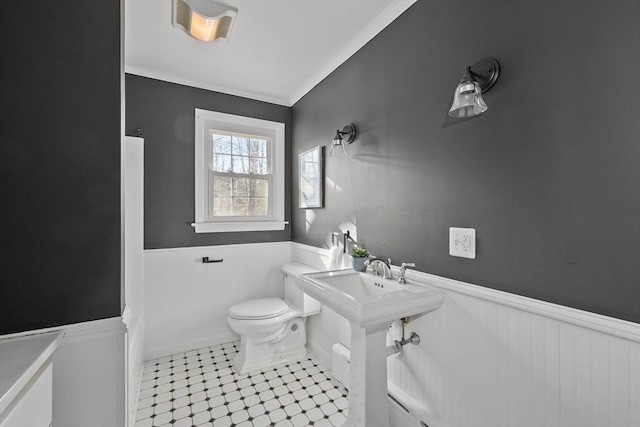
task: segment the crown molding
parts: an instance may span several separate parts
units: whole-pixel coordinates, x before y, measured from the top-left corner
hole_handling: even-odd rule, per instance
[[[202,81],[189,79],[174,75],[142,67],[138,67],[125,64],[125,73],[154,79],[196,88],[232,95],[289,107],[292,105],[289,99],[284,97],[279,97],[266,94],[248,91],[219,85],[215,85]]]

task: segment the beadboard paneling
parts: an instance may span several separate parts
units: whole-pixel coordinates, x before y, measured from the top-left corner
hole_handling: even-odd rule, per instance
[[[228,308],[235,304],[249,299],[283,295],[280,267],[291,260],[290,242],[281,242],[149,250],[145,250],[145,284],[144,299],[145,321],[145,360],[156,358],[221,342],[229,341],[233,338],[226,322]],[[204,264],[201,258],[206,256],[211,259],[222,258],[224,262]]]
[[[403,358],[389,357],[389,379],[434,411],[434,415],[456,426],[518,427],[569,426],[591,427],[640,425],[640,389],[640,344],[638,339],[622,338],[479,298],[444,289],[445,301],[441,309],[416,319],[407,325],[405,335],[415,330],[423,340],[419,346],[406,346]],[[400,337],[400,330],[395,326],[394,335]]]

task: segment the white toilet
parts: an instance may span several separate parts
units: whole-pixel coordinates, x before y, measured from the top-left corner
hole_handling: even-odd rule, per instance
[[[302,292],[295,283],[295,278],[301,274],[318,271],[306,265],[297,263],[283,265],[282,272],[284,291],[284,300],[280,298],[262,298],[242,302],[231,307],[228,311],[227,321],[230,328],[241,337],[241,344],[239,352],[233,361],[233,367],[236,372],[242,374],[302,358],[306,355],[306,334],[305,325],[306,317],[320,312],[322,306],[317,301]]]

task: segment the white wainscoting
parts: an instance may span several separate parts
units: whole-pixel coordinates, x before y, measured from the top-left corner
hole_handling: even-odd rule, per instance
[[[134,426],[135,418],[143,369],[144,317],[144,254],[144,142],[143,138],[123,137],[121,152],[122,195],[121,199],[122,207],[123,243],[122,247],[124,298],[123,320],[127,326],[127,361],[128,383],[127,389],[128,413],[128,426]]]
[[[131,316],[130,310],[125,309],[125,313],[123,313],[123,320],[127,326],[126,342],[127,354],[126,364],[127,376],[127,391],[128,419],[127,424],[131,427],[135,426],[135,414],[136,414],[144,365],[144,331],[143,316]]]
[[[640,425],[640,325],[415,271],[408,271],[407,280],[426,282],[443,290],[445,298],[443,306],[434,312],[414,319],[406,326],[405,336],[416,330],[422,341],[419,346],[407,345],[402,359],[392,355],[388,360],[389,380],[421,404],[436,418],[452,426],[495,427],[558,427],[562,426],[599,427],[636,427]],[[336,330],[337,321],[330,315],[308,321],[308,335],[315,338],[311,345],[324,348],[314,351],[326,360],[331,351],[328,341],[345,343],[345,332]],[[327,251],[298,244],[292,244],[292,260],[321,268],[327,260]],[[390,332],[399,339],[400,331],[397,325]]]
[[[546,304],[517,296],[520,307],[508,306],[499,291],[490,301],[486,288],[479,291],[476,295],[452,289],[456,284],[434,278],[431,282],[443,290],[446,299],[440,310],[421,317],[407,325],[406,332],[417,331],[423,341],[419,347],[407,346],[403,358],[389,358],[389,379],[426,406],[431,412],[455,426],[517,427],[522,426],[572,426],[591,427],[640,425],[640,325],[548,304],[547,316],[539,309]],[[558,312],[564,312],[566,321],[556,319]],[[579,325],[582,317],[589,317],[591,322]],[[529,301],[533,310],[525,309]]]
[[[59,427],[105,427],[126,426],[127,415],[126,386],[127,381],[126,364],[126,327],[121,316],[6,335],[0,338],[11,338],[50,332],[62,332],[64,336],[63,340],[51,357],[53,365],[53,425]]]
[[[126,328],[121,317],[100,320],[75,324],[53,329],[63,331],[65,335],[64,342],[53,355],[54,374],[53,381],[53,425],[68,427],[105,427],[124,426],[127,418],[126,385],[126,342],[125,338]]]
[[[145,286],[144,299],[145,321],[145,360],[151,359],[227,341],[234,338],[226,323],[228,308],[241,301],[257,298],[283,295],[283,286],[280,267],[291,260],[291,242],[286,242],[145,250]],[[224,259],[219,263],[202,263],[203,256],[212,259]]]

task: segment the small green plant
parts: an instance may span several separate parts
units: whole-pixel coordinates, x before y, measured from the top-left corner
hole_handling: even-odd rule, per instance
[[[369,255],[368,251],[364,248],[354,247],[351,252],[351,255],[356,258],[361,258],[366,257]]]

